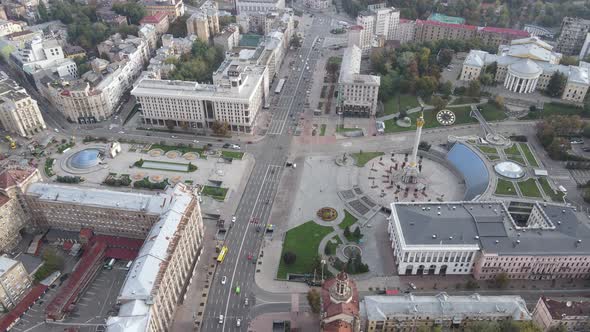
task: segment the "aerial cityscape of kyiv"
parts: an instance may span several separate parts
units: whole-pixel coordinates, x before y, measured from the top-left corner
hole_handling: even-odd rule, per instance
[[[590,332],[590,0],[0,0],[0,332]]]

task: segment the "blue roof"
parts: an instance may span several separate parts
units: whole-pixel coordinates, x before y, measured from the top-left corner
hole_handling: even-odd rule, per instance
[[[96,149],[88,149],[77,152],[70,160],[70,165],[75,168],[82,169],[86,169],[98,165],[100,160],[99,158],[100,150]]]
[[[471,200],[484,193],[488,186],[489,182],[489,173],[485,164],[478,154],[465,145],[460,143],[456,143],[447,154],[447,159],[451,165],[455,167],[462,175],[466,184],[465,200]]]

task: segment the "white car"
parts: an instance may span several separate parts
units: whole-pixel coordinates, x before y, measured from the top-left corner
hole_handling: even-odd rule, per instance
[[[232,219],[232,223],[235,223],[237,219],[236,216],[233,216]]]
[[[56,128],[54,128],[54,131],[57,133],[59,133],[59,130]]]
[[[234,144],[232,145],[232,149],[236,150],[240,150],[242,148],[238,145]]]
[[[418,289],[417,288],[414,283],[409,283],[410,288],[414,290]]]
[[[223,276],[221,280],[221,284],[224,285],[226,284],[227,278],[226,276]]]
[[[246,305],[247,307],[249,302],[247,297],[246,296],[244,303],[245,307]]]
[[[239,317],[236,321],[236,326],[239,327],[241,326],[241,320]]]
[[[219,317],[219,324],[223,324],[224,318],[225,317],[221,314]]]
[[[174,139],[178,137],[173,135],[170,137]]]

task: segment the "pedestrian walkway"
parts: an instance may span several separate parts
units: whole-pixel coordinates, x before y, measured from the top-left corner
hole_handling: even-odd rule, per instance
[[[249,327],[248,331],[265,332],[272,332],[278,330],[273,328],[274,323],[290,321],[290,331],[298,331],[313,332],[320,331],[320,326],[318,323],[319,317],[311,312],[306,311],[304,312],[295,312],[273,313],[268,313],[260,315],[253,319]],[[286,330],[283,325],[282,330]]]

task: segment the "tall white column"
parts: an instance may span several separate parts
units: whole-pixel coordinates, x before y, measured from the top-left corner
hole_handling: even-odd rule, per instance
[[[506,76],[504,83],[504,88],[508,88],[510,82],[510,78],[511,78],[510,74],[507,74],[507,78]]]
[[[529,93],[531,82],[532,84],[532,80],[530,79],[529,78],[526,82],[525,90],[524,93]]]
[[[516,77],[513,77],[513,81],[511,85],[511,89],[510,89],[512,92],[516,92],[518,84],[518,80],[520,80]]]

